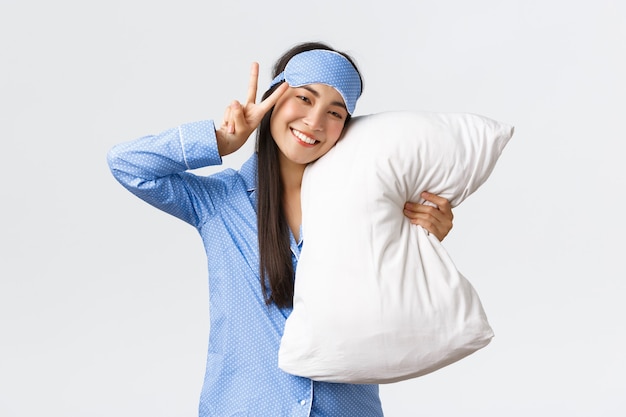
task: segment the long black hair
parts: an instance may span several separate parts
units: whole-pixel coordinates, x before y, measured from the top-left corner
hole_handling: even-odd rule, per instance
[[[274,303],[280,307],[288,307],[293,305],[294,281],[294,272],[290,247],[290,230],[283,207],[283,186],[280,173],[279,156],[279,150],[271,134],[270,124],[273,108],[263,118],[257,130],[256,149],[258,155],[257,190],[257,213],[261,284],[266,303]],[[298,44],[282,55],[277,61],[273,69],[273,78],[283,71],[290,59],[301,52],[318,49],[334,51],[342,54],[357,68],[352,58],[346,54],[335,50],[326,44],[317,42]],[[267,98],[281,83],[264,92],[263,99]],[[349,121],[351,115],[347,116],[345,124]]]

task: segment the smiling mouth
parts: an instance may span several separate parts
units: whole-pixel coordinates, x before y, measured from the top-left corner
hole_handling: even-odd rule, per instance
[[[291,129],[292,133],[301,141],[309,145],[314,145],[320,141],[316,140],[295,129]]]

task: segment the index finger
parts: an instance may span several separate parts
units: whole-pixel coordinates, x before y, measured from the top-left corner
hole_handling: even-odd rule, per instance
[[[447,211],[450,210],[451,206],[449,200],[445,198],[429,192],[423,192],[421,196],[427,201],[428,201],[436,205],[439,209]]]
[[[259,69],[259,65],[257,62],[253,62],[251,67],[250,74],[248,92],[246,103],[256,103],[256,96],[258,84]]]
[[[263,112],[266,112],[275,105],[279,98],[288,90],[290,86],[285,82],[278,86],[274,92],[259,104],[259,106]]]

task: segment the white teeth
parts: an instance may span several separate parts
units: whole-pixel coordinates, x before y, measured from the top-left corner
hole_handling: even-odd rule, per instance
[[[305,143],[313,145],[314,144],[317,142],[316,140],[312,139],[300,132],[296,130],[292,130],[295,136]]]

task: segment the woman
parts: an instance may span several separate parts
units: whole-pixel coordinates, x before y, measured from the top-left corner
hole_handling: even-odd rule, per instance
[[[202,237],[208,260],[211,322],[206,374],[200,401],[200,416],[381,416],[382,412],[377,386],[323,383],[287,374],[277,367],[277,353],[285,322],[291,310],[294,272],[303,242],[301,231],[300,185],[306,165],[324,155],[337,141],[350,118],[362,89],[361,77],[351,59],[323,44],[309,43],[291,48],[276,64],[272,84],[260,103],[256,103],[258,64],[253,64],[246,103],[233,102],[226,110],[222,124],[217,130],[211,120],[189,123],[156,135],[117,145],[109,153],[109,164],[116,179],[139,198],[195,226]],[[439,207],[407,203],[404,214],[442,240],[452,227],[452,214],[448,200],[426,193],[425,198]],[[238,172],[231,169],[206,177],[191,174],[188,170],[222,163],[220,158],[239,149],[257,128],[257,150]]]

